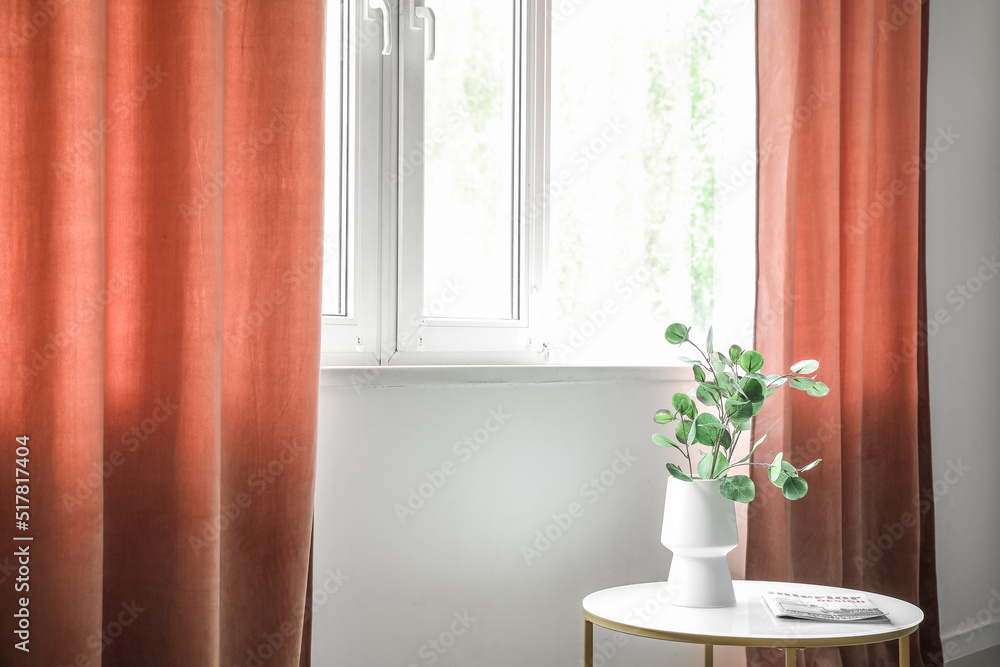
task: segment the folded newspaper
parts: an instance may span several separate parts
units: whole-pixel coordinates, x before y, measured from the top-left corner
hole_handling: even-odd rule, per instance
[[[828,621],[888,621],[887,616],[883,611],[870,602],[864,594],[840,595],[808,595],[788,593],[777,591],[769,591],[761,596],[776,618],[786,618]]]

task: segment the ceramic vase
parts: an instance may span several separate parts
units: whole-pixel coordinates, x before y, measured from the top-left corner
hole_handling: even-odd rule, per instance
[[[668,579],[672,604],[688,607],[723,607],[736,604],[727,555],[738,543],[734,501],[724,498],[719,491],[722,480],[696,480],[687,482],[671,477],[667,483],[661,541],[673,554]]]

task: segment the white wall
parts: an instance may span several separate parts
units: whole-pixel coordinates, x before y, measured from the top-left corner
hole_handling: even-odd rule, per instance
[[[582,664],[582,598],[590,592],[615,585],[664,579],[670,554],[659,542],[668,453],[650,442],[653,411],[666,405],[679,384],[645,379],[656,372],[639,371],[629,381],[551,381],[567,373],[550,367],[517,371],[526,382],[416,383],[408,369],[390,369],[369,383],[353,384],[349,371],[329,371],[321,395],[322,414],[317,499],[315,588],[339,589],[316,600],[314,662],[325,667],[365,665],[380,667],[440,665],[446,667],[569,666]],[[596,629],[598,649],[616,653],[614,664],[667,664],[672,658],[698,665],[698,649],[617,634],[624,647],[609,643],[613,633]],[[411,515],[397,512],[421,485],[429,499]],[[454,630],[463,632],[444,653],[435,652],[428,642]],[[484,442],[476,453],[463,441],[466,437]],[[456,615],[474,618],[467,630]],[[536,530],[556,538],[548,545]],[[572,503],[579,505],[569,525]]]
[[[1000,643],[1000,488],[1000,434],[996,428],[1000,397],[1000,268],[995,263],[1000,257],[1000,4],[994,0],[934,0],[931,4],[928,89],[927,256],[929,312],[942,312],[941,324],[929,339],[933,452],[937,489],[936,522],[941,621],[946,657],[955,658]],[[943,139],[938,145],[945,150],[934,153],[933,138],[949,131],[958,135],[950,146]]]

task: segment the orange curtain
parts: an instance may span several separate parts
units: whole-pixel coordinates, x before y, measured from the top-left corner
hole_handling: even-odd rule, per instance
[[[7,518],[0,522],[0,590],[3,612],[0,665],[89,666],[308,664],[308,604],[319,350],[322,213],[322,0],[12,0],[1,4],[0,129],[0,492]]]
[[[747,578],[837,585],[888,594],[920,605],[927,617],[913,641],[913,664],[941,665],[937,612],[926,359],[923,226],[923,165],[927,7],[917,0],[770,0],[758,3],[759,156],[757,348],[778,367],[811,357],[820,360],[819,378],[832,387],[830,397],[817,399],[787,391],[759,417],[768,432],[771,455],[780,450],[799,466],[822,456],[824,463],[806,475],[811,488],[806,498],[789,504],[756,468],[755,481],[762,492],[748,514]],[[859,648],[809,650],[799,664],[833,666],[896,665],[895,642]],[[777,651],[751,650],[750,665],[782,664]]]

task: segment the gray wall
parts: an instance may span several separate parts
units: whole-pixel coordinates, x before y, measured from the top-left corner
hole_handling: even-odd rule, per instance
[[[1000,4],[994,0],[934,0],[931,4],[928,103],[927,231],[928,311],[940,314],[928,343],[932,400],[932,430],[937,501],[936,512],[938,569],[942,631],[947,657],[954,658],[1000,643],[1000,488],[996,481],[1000,465],[1000,440],[995,423],[1000,405],[1000,277],[1000,171]],[[941,139],[935,149],[934,138],[946,135],[951,131],[952,143]]]

